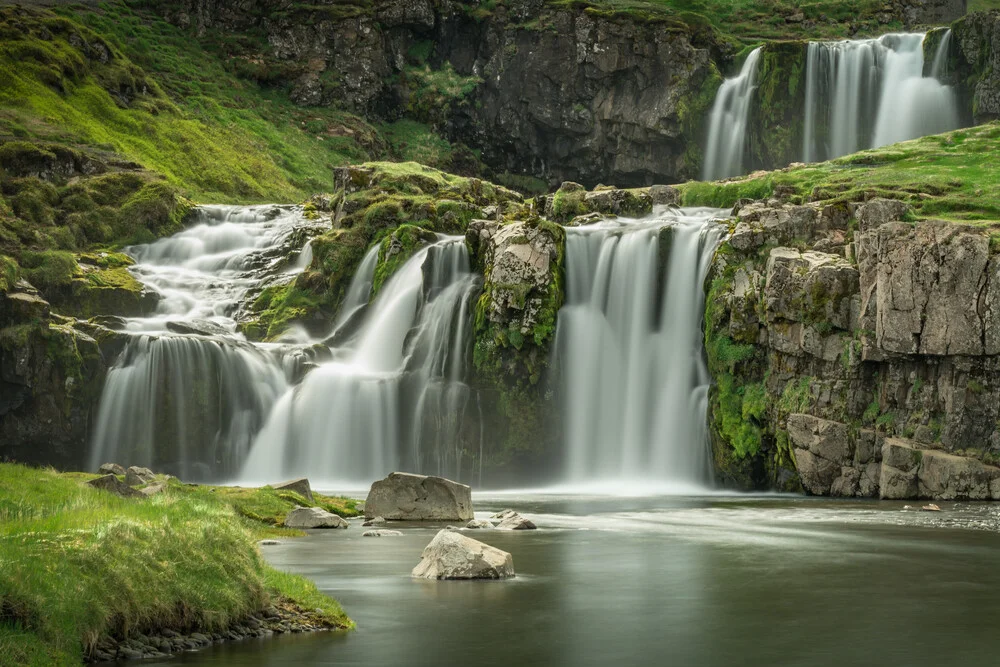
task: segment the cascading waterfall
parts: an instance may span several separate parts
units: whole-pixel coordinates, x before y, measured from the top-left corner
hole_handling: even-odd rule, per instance
[[[472,391],[463,382],[471,340],[470,305],[480,286],[475,275],[470,271],[464,237],[446,237],[413,255],[387,282],[369,307],[359,331],[341,350],[335,350],[336,360],[322,365],[310,373],[300,385],[290,389],[281,397],[255,442],[240,477],[247,481],[260,481],[283,475],[306,475],[347,487],[363,485],[394,470],[402,469],[460,477],[462,463],[459,436]]]
[[[570,484],[637,481],[670,486],[673,490],[690,489],[711,481],[711,468],[706,431],[707,390],[710,380],[703,356],[701,333],[704,282],[721,232],[711,221],[725,212],[709,209],[667,210],[650,219],[623,219],[567,230],[566,263],[566,303],[559,313],[555,351],[565,429],[566,479]]]
[[[744,170],[744,162],[750,106],[756,89],[758,67],[762,48],[757,48],[751,52],[744,63],[738,76],[725,80],[717,93],[710,116],[708,139],[704,157],[703,180],[714,180],[742,174]]]
[[[960,122],[955,92],[939,80],[939,72],[933,70],[930,76],[924,76],[923,33],[887,34],[877,39],[809,43],[807,50],[803,158],[806,163],[830,159],[868,148],[872,148],[957,128]],[[950,30],[940,43],[936,60],[946,61],[950,39]]]
[[[237,331],[231,312],[249,288],[258,283],[260,272],[281,273],[294,232],[312,226],[297,207],[234,207],[216,206],[199,208],[197,224],[169,238],[127,249],[137,262],[132,270],[137,277],[162,295],[154,314],[126,320],[124,329],[131,336],[106,380],[92,437],[91,466],[110,461],[152,467],[190,479],[220,478],[237,471],[271,407],[301,370],[304,359],[302,351],[271,345],[250,345]]]

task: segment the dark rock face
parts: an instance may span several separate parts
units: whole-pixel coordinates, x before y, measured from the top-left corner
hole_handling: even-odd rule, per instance
[[[377,3],[373,13],[330,10],[304,15],[289,2],[267,3],[252,0],[235,4],[206,0],[186,0],[167,9],[167,20],[202,31],[213,28],[231,31],[264,30],[275,66],[291,83],[291,98],[300,105],[340,104],[358,113],[395,119],[405,110],[435,124],[452,138],[482,150],[483,160],[496,171],[533,175],[553,183],[573,179],[592,186],[600,182],[634,186],[677,182],[698,172],[688,144],[701,142],[701,125],[720,79],[711,66],[711,54],[723,48],[681,29],[665,29],[662,24],[606,19],[575,10],[555,10],[539,0],[506,3],[485,17],[474,16],[468,6],[450,2],[388,0]],[[448,99],[442,108],[420,109],[412,94],[428,82],[427,75],[456,77],[472,89],[466,94]]]
[[[893,4],[897,14],[902,16],[904,22],[908,27],[932,24],[950,23],[964,16],[967,10],[967,0],[896,0]]]
[[[966,87],[966,96],[970,99],[975,123],[981,123],[1000,118],[1000,11],[972,13],[956,23],[953,32],[958,51],[957,58],[957,67],[958,77]]]

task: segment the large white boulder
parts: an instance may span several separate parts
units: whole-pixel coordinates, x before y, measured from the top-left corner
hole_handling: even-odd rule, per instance
[[[384,479],[376,482],[372,485],[365,504],[365,518],[383,517],[387,520],[434,521],[467,521],[474,518],[470,487],[444,478],[395,472]]]
[[[328,512],[320,508],[297,508],[290,511],[287,515],[284,523],[285,527],[301,529],[327,528],[346,529],[349,525],[347,521],[338,515]]]
[[[515,577],[511,554],[466,536],[457,531],[441,530],[423,550],[420,563],[411,572],[413,577],[432,579],[503,579]]]

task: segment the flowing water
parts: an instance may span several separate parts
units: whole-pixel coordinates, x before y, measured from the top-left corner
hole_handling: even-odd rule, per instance
[[[464,425],[467,411],[475,402],[465,381],[467,357],[471,349],[471,303],[481,284],[470,270],[464,237],[443,237],[438,242],[417,252],[388,280],[364,314],[363,323],[351,340],[334,349],[335,358],[312,371],[300,385],[287,389],[257,436],[240,476],[244,481],[269,481],[282,476],[308,476],[314,480],[335,480],[339,484],[364,486],[396,469],[459,477],[462,464],[458,433]],[[347,308],[364,308],[361,295],[370,292],[373,266],[370,252],[349,290]]]
[[[251,345],[237,332],[233,314],[243,296],[265,276],[292,275],[303,268],[301,261],[286,268],[287,256],[301,246],[294,234],[315,227],[297,207],[262,206],[248,207],[210,206],[198,208],[196,224],[171,237],[127,250],[137,260],[132,272],[161,296],[154,314],[125,320],[124,330],[131,337],[105,382],[92,438],[91,469],[108,460],[148,466],[189,479],[219,479],[238,470],[273,403],[300,372],[304,358],[300,350],[270,345]]]
[[[923,44],[926,35],[920,33],[888,34],[876,39],[810,43],[807,48],[805,122],[803,146],[803,161],[811,162],[826,160],[869,148],[873,148],[957,128],[960,124],[957,100],[954,90],[939,80],[940,73],[932,66],[930,76],[925,76]],[[951,42],[949,30],[939,46],[935,63],[945,63]]]
[[[619,485],[624,481],[681,488],[710,482],[712,470],[706,431],[706,398],[710,382],[702,347],[703,285],[722,230],[711,222],[726,213],[715,209],[666,210],[648,219],[621,219],[567,230],[566,261],[566,304],[559,313],[556,340],[557,365],[561,371],[559,389],[562,400],[567,484]]]
[[[756,87],[761,48],[757,48],[750,53],[737,76],[725,80],[717,93],[709,119],[709,129],[703,167],[703,180],[709,181],[744,174],[744,163],[750,107]]]
[[[610,664],[652,666],[840,667],[844,665],[876,665],[993,667],[1000,652],[997,554],[1000,549],[999,512],[993,505],[942,503],[942,513],[904,511],[902,503],[843,501],[778,497],[636,498],[525,496],[475,497],[478,509],[512,506],[534,518],[538,531],[469,531],[472,536],[511,552],[517,577],[506,582],[414,581],[408,574],[438,527],[404,526],[402,538],[363,538],[356,522],[346,531],[320,531],[262,549],[274,566],[311,577],[323,591],[337,598],[357,624],[356,631],[287,636],[226,644],[150,664],[255,667],[325,665],[377,667],[454,665],[605,666]]]

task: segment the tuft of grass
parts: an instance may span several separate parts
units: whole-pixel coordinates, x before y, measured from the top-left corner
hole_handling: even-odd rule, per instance
[[[304,578],[277,572],[266,563],[254,544],[265,528],[241,516],[235,508],[239,501],[258,508],[276,506],[270,492],[260,490],[258,500],[250,493],[171,484],[166,492],[147,499],[125,499],[84,485],[87,475],[68,475],[11,464],[0,464],[0,647],[3,664],[77,665],[102,636],[124,637],[163,628],[218,631],[283,599],[317,611],[330,628],[354,627],[335,600],[323,595]]]

